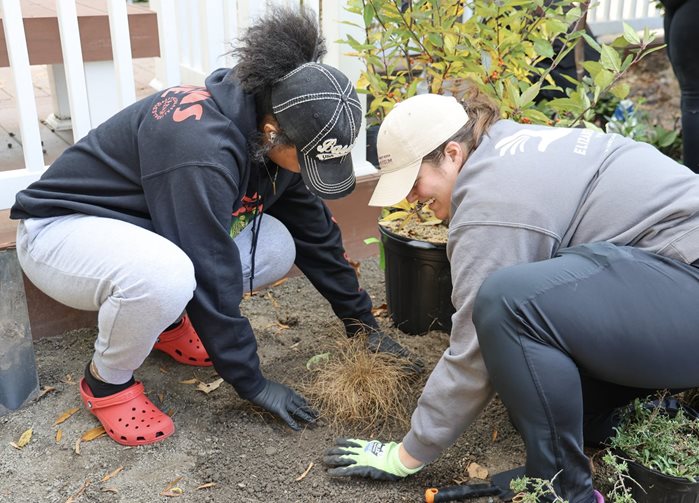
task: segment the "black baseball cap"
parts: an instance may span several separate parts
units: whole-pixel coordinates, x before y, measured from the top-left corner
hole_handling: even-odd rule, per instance
[[[328,65],[312,62],[303,65],[290,72],[277,82],[272,90],[272,109],[281,128],[297,147],[301,175],[306,185],[312,192],[325,199],[337,199],[350,194],[354,189],[356,182],[350,153],[360,129],[363,112],[355,89],[348,77],[338,70]]]

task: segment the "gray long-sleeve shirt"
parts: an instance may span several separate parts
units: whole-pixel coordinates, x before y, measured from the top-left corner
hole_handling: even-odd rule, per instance
[[[699,177],[647,144],[636,142],[615,134],[597,133],[591,130],[528,126],[502,120],[493,125],[479,147],[470,155],[458,176],[452,197],[451,218],[447,251],[452,271],[454,315],[450,343],[428,380],[412,418],[410,431],[403,440],[405,448],[411,455],[424,462],[431,462],[471,424],[493,396],[486,368],[481,356],[472,317],[473,304],[480,285],[492,272],[507,266],[553,258],[560,249],[580,244],[603,241],[633,246],[690,263],[699,259]]]

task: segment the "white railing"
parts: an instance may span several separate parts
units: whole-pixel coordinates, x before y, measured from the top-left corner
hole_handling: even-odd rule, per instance
[[[232,48],[228,44],[254,19],[264,12],[267,6],[277,4],[294,5],[302,0],[269,0],[265,2],[254,0],[151,0],[149,7],[157,12],[161,57],[157,58],[156,75],[151,85],[156,89],[182,84],[201,84],[208,73],[221,66],[230,66],[234,63],[226,53]],[[77,141],[109,116],[134,101],[134,82],[127,14],[124,0],[107,0],[113,55],[112,62],[83,63],[75,0],[56,0],[56,6],[73,138]],[[13,204],[16,193],[41,176],[47,167],[43,160],[38,118],[19,0],[0,0],[10,63],[15,87],[25,168],[0,172],[0,209],[8,208]],[[303,4],[323,14],[320,21],[329,49],[323,61],[339,68],[355,81],[359,78],[360,62],[343,54],[343,48],[335,42],[353,28],[340,22],[352,18],[336,0],[304,0]],[[358,176],[376,171],[366,160],[364,133],[359,136],[353,156]],[[107,81],[115,89],[107,103],[103,92],[99,100],[90,99],[90,88],[103,85]],[[98,77],[88,78],[92,72]]]
[[[157,12],[161,56],[157,59],[155,75],[151,85],[156,89],[182,84],[202,84],[205,76],[217,67],[234,65],[234,61],[226,54],[239,33],[272,4],[298,4],[301,0],[151,0],[150,8]],[[112,61],[84,63],[81,50],[75,0],[56,0],[56,5],[73,137],[77,141],[109,116],[134,101],[134,80],[127,14],[124,0],[107,0],[113,56]],[[0,209],[10,208],[16,193],[38,178],[46,169],[43,159],[38,117],[22,17],[20,0],[0,0],[9,59],[15,88],[25,168],[9,171],[0,171]],[[347,47],[335,42],[355,29],[342,21],[359,21],[346,11],[342,0],[303,0],[303,4],[321,13],[320,25],[329,49],[324,62],[337,67],[356,82],[362,69],[360,60],[346,55]],[[620,33],[622,19],[639,29],[645,26],[656,28],[661,26],[663,18],[655,11],[651,0],[603,0],[590,12],[589,21],[595,34]],[[352,154],[358,176],[374,173],[375,169],[365,159],[365,136],[362,129]],[[108,80],[114,93],[102,92],[97,100],[90,91]]]
[[[623,33],[622,22],[626,22],[639,32],[645,28],[653,30],[662,29],[663,25],[662,12],[656,9],[656,0],[593,0],[591,8],[588,14],[588,23],[595,36],[598,36]]]

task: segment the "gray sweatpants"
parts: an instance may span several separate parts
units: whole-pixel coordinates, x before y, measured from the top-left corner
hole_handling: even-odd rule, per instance
[[[20,222],[17,233],[17,252],[20,265],[29,279],[42,291],[59,302],[79,310],[98,311],[98,332],[93,359],[101,378],[110,383],[120,384],[129,380],[148,355],[161,332],[181,316],[193,295],[196,284],[193,264],[186,254],[169,240],[142,228],[119,220],[77,214],[44,219],[31,219]],[[288,272],[295,260],[295,247],[289,232],[283,224],[270,215],[263,215],[255,257],[254,288],[277,281]],[[252,232],[249,224],[234,240],[239,249],[243,273],[243,288],[249,289]]]
[[[526,470],[528,476],[550,479],[556,475],[558,494],[572,503],[594,502],[589,461],[583,451],[583,415],[600,413],[600,404],[616,405],[614,397],[644,396],[662,388],[684,389],[699,386],[699,268],[630,247],[619,247],[606,242],[566,248],[554,259],[508,267],[493,274],[481,286],[475,303],[473,316],[483,357],[494,386],[524,439],[527,453]],[[609,393],[609,397],[596,397],[601,393]],[[595,384],[586,390],[586,383]]]

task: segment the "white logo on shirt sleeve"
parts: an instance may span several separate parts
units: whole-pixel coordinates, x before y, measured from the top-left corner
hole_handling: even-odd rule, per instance
[[[533,130],[528,129],[519,131],[512,135],[504,138],[495,145],[495,149],[500,149],[500,157],[504,156],[509,149],[509,155],[515,155],[517,150],[524,152],[525,145],[530,138],[538,138],[539,140],[537,151],[541,152],[545,152],[548,147],[555,141],[560,139],[570,134],[573,130],[566,128],[549,128],[551,129]]]

